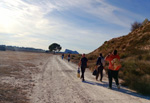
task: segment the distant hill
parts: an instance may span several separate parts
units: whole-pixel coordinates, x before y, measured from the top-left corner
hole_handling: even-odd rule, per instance
[[[111,52],[115,49],[117,49],[119,54],[121,57],[122,64],[122,68],[119,75],[124,81],[124,83],[123,84],[128,86],[131,88],[136,90],[141,93],[148,95],[150,95],[150,21],[139,28],[131,32],[127,35],[116,38],[114,38],[108,41],[105,41],[104,44],[92,52],[87,55],[88,58],[91,63],[88,65],[93,66],[95,65],[95,62],[99,54],[99,53],[103,53],[104,56]]]
[[[32,48],[26,47],[22,47],[12,46],[0,45],[0,51],[4,51],[8,50],[13,51],[21,51],[34,52],[45,52],[45,50]]]
[[[64,51],[64,53],[69,54],[80,54],[76,51],[74,51],[67,49]]]

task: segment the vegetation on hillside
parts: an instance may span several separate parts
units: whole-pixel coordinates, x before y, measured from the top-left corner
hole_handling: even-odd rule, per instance
[[[144,21],[140,27],[134,30],[127,35],[109,40],[110,41],[105,41],[104,44],[97,49],[87,55],[87,57],[89,60],[89,68],[94,69],[97,57],[99,56],[99,53],[103,53],[104,56],[111,52],[115,49],[117,49],[119,54],[121,58],[122,67],[119,73],[120,78],[122,78],[124,82],[122,84],[127,86],[132,89],[136,90],[138,92],[146,95],[150,95],[150,22],[146,20],[144,20]],[[76,60],[79,59],[79,56],[77,56],[73,58]],[[109,67],[105,67],[106,69]]]

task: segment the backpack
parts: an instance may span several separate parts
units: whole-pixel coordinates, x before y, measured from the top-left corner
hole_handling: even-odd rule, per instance
[[[92,74],[95,76],[97,75],[98,71],[95,69]]]
[[[121,68],[121,64],[119,60],[120,59],[114,58],[111,62],[114,70],[119,69]]]
[[[103,57],[101,57],[101,62],[104,67],[105,65],[105,61]]]

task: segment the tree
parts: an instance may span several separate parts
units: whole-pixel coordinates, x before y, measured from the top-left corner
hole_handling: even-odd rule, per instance
[[[135,23],[131,24],[131,31],[133,31],[138,28],[142,26],[142,24],[138,22],[133,22]]]
[[[60,51],[62,48],[59,44],[55,43],[51,44],[49,47],[49,51],[52,52]]]

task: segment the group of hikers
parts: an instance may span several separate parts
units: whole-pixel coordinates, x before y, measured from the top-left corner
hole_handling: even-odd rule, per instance
[[[109,84],[108,88],[111,89],[112,89],[112,79],[114,78],[115,81],[118,89],[120,89],[120,87],[118,79],[118,74],[119,70],[121,67],[120,61],[120,57],[117,53],[117,50],[112,51],[114,52],[108,54],[105,58],[103,57],[102,53],[100,53],[98,58],[97,58],[95,70],[93,71],[96,71],[96,81],[98,80],[99,74],[100,76],[100,80],[102,83],[103,75],[103,69],[105,69],[105,61],[108,61],[109,62],[108,71],[108,78]],[[81,81],[85,81],[84,74],[86,69],[88,65],[88,60],[85,56],[85,54],[82,54],[82,57],[79,62],[78,67],[78,72],[81,67],[81,77],[79,77],[83,80]],[[68,54],[67,57],[68,62],[70,62],[70,54]],[[64,58],[64,54],[62,54],[62,59]]]
[[[117,54],[117,50],[112,51],[114,52],[108,54],[105,58],[103,56],[101,52],[97,60],[95,70],[97,71],[96,76],[96,80],[98,80],[99,74],[101,75],[100,80],[102,83],[103,75],[103,70],[105,67],[105,61],[108,61],[109,62],[108,71],[108,76],[109,84],[108,88],[111,89],[112,89],[112,79],[114,78],[115,81],[118,89],[120,89],[120,87],[118,79],[118,74],[119,70],[121,67],[121,65],[119,61],[120,61],[120,56]],[[79,77],[83,80],[81,81],[85,81],[84,76],[85,70],[88,64],[88,60],[85,56],[85,54],[83,54],[81,59],[80,60],[79,64],[78,65],[80,69],[81,67],[81,77]]]
[[[67,59],[69,63],[70,61],[70,54],[68,54]],[[62,55],[62,60],[64,57],[64,52]]]

